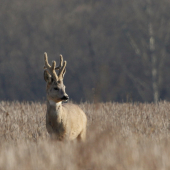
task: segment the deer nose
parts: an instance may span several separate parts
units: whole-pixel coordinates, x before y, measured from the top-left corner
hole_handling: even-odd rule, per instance
[[[68,100],[69,98],[69,96],[67,95],[65,95],[60,99],[64,100]]]

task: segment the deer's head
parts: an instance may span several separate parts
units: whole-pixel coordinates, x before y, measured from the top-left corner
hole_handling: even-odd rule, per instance
[[[60,57],[60,63],[58,67],[56,67],[56,63],[57,62],[53,61],[51,67],[50,64],[48,62],[48,58],[47,53],[44,53],[44,58],[45,64],[44,69],[45,67],[44,74],[44,80],[45,80],[47,84],[46,88],[47,98],[49,100],[51,100],[57,103],[58,102],[65,101],[69,98],[65,91],[65,85],[63,83],[63,79],[66,72],[66,61],[63,62],[63,58],[61,54]],[[59,70],[57,75],[55,70]]]

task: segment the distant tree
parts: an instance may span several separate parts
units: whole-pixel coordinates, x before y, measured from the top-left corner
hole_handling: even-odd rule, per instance
[[[165,88],[164,84],[165,82],[164,78],[165,72],[164,68],[167,61],[167,55],[166,46],[170,39],[169,34],[170,36],[169,26],[170,20],[168,17],[169,14],[168,11],[170,4],[167,0],[161,1],[146,0],[144,1],[135,1],[131,1],[133,4],[131,10],[127,16],[127,19],[123,18],[125,22],[123,26],[126,36],[139,61],[141,61],[143,76],[136,75],[125,66],[125,70],[130,79],[133,81],[139,93],[144,101],[149,101],[153,100],[155,102],[159,101],[161,95],[161,91]],[[147,94],[153,94],[149,97]]]
[[[65,77],[65,83],[67,86],[67,91],[71,98],[76,101],[94,100],[99,101],[153,101],[157,102],[160,98],[170,100],[170,81],[168,77],[170,60],[169,59],[170,35],[169,24],[170,26],[169,13],[169,9],[170,5],[168,0],[158,1],[141,0],[137,1],[133,0],[127,0],[126,3],[122,0],[117,1],[85,0],[81,1],[75,0],[70,1],[36,0],[25,1],[19,0],[7,0],[0,2],[0,90],[0,100],[42,100],[45,95],[45,83],[43,79],[43,54],[46,50],[49,56],[49,61],[59,59],[59,53],[63,54],[64,59],[68,61],[67,68],[67,73]]]

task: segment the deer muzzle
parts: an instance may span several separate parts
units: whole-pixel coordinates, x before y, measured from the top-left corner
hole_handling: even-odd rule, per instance
[[[65,101],[69,99],[69,96],[67,95],[65,95],[60,99]]]

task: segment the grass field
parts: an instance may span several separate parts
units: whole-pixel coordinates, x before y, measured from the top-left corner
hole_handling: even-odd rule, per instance
[[[45,123],[46,104],[42,103],[35,103],[5,102],[1,101],[0,104],[0,170],[170,170],[170,102],[161,102],[157,104],[125,103],[101,103],[97,104],[83,103],[79,105],[85,112],[88,118],[87,135],[87,139],[85,143],[69,142],[61,142],[51,141],[46,130]]]

